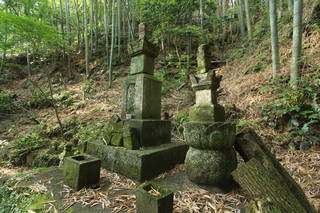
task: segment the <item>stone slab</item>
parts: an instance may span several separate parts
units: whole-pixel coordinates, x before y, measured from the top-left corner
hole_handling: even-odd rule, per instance
[[[131,127],[135,128],[137,131],[137,136],[141,147],[146,147],[157,146],[163,144],[170,143],[171,141],[171,122],[168,120],[149,120],[151,119],[145,120],[134,119],[132,120],[128,120],[128,123],[129,121]]]
[[[143,150],[130,150],[94,143],[89,142],[87,145],[87,153],[95,156],[101,159],[102,168],[103,167],[107,169],[121,174],[127,177],[140,182],[151,179],[157,176],[162,173],[167,171],[171,169],[176,165],[184,162],[188,146],[184,144],[176,143],[170,143],[155,147],[147,148]]]
[[[124,120],[129,116],[138,119],[160,119],[161,115],[161,91],[162,83],[151,75],[147,74],[138,74],[131,76],[127,77],[122,83],[122,88],[123,92],[122,97],[123,97],[122,102],[122,111],[121,116]]]
[[[148,74],[153,75],[154,71],[154,58],[150,56],[145,54],[140,54],[142,55],[138,55],[131,58],[130,73],[131,75],[135,74],[144,73]]]
[[[196,105],[205,104],[212,104],[213,102],[213,94],[211,89],[208,89],[204,90],[200,90],[195,92],[196,100]]]
[[[135,90],[136,90],[135,97],[135,118],[138,119],[160,119],[161,117],[161,93],[162,83],[154,77],[150,75],[146,74],[138,74],[136,79],[136,83]]]

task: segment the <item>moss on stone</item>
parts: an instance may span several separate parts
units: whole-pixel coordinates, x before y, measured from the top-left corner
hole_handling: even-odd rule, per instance
[[[231,178],[231,172],[235,169],[237,165],[237,161],[235,152],[233,149],[221,151],[204,150],[200,150],[190,147],[185,160],[186,170],[188,176],[190,180],[196,183],[201,184],[210,184],[218,186],[222,185]]]
[[[185,139],[186,144],[195,148],[201,149],[222,150],[226,149],[230,149],[234,146],[235,140],[235,124],[228,122],[196,122],[188,122],[184,124],[184,133]]]
[[[210,121],[214,122],[225,121],[225,113],[224,109],[221,105],[215,104],[214,105],[208,104],[203,104],[201,105],[196,105],[192,106],[189,110],[189,120],[192,121]]]

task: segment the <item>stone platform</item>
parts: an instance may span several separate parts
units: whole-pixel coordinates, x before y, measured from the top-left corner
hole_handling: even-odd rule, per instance
[[[101,166],[111,171],[116,172],[136,181],[141,182],[152,179],[160,174],[169,170],[173,168],[177,164],[183,163],[185,159],[186,153],[188,149],[188,145],[177,143],[169,143],[154,147],[146,148],[142,150],[128,150],[123,148],[111,146],[107,146],[102,144],[94,143],[87,143],[87,153],[101,159]]]

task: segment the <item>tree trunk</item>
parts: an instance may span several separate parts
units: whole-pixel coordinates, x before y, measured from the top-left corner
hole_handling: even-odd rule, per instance
[[[106,44],[105,42],[106,54],[106,64],[108,64],[109,48],[109,11],[110,11],[107,4],[107,0],[104,0],[104,22],[105,34],[105,38]]]
[[[243,36],[244,38],[245,34],[245,24],[243,10],[243,0],[238,0],[239,8],[239,21],[241,36]]]
[[[275,81],[277,77],[277,74],[280,68],[279,46],[278,37],[277,15],[276,10],[276,0],[269,0],[269,13],[270,21],[271,37],[272,55],[273,81]]]
[[[83,11],[84,9],[84,31],[85,47],[85,59],[86,67],[85,65],[86,69],[86,76],[89,77],[89,48],[88,39],[87,18],[87,5],[86,0],[83,0],[84,7]]]
[[[288,0],[288,9],[291,13],[293,10],[293,0]]]
[[[67,36],[68,46],[71,47],[72,42],[71,37],[71,33],[70,16],[70,9],[69,0],[65,0],[65,14],[66,20]],[[71,59],[70,52],[69,50],[67,56],[66,54],[67,64],[67,72],[69,79],[71,76]]]
[[[112,66],[113,52],[115,40],[115,0],[112,0],[112,30],[111,47],[110,51],[109,68],[109,88],[113,87],[112,86]]]
[[[265,145],[262,142],[258,135],[254,131],[247,129],[237,135],[235,147],[245,162],[232,172],[232,175],[242,188],[246,190],[250,196],[256,199],[260,199],[265,202],[266,201],[270,202],[278,211],[275,212],[284,213],[311,213],[315,211],[312,205],[310,204],[301,188],[275,158]],[[261,211],[265,213],[269,211]]]
[[[74,6],[76,14],[77,26],[77,49],[80,49],[81,45],[81,35],[80,24],[80,20],[79,9],[78,0],[74,0]]]
[[[248,36],[249,40],[253,39],[252,38],[252,32],[250,18],[250,11],[249,4],[248,0],[244,0],[245,11],[246,17],[246,21]]]
[[[117,32],[117,44],[118,56],[120,60],[121,44],[121,0],[118,0],[117,3],[117,30],[116,28]]]
[[[204,17],[203,12],[203,0],[199,0],[199,9],[200,23],[201,29],[203,29],[203,15]]]
[[[291,68],[290,79],[290,83],[292,87],[297,87],[298,81],[300,78],[300,70],[299,66],[301,57],[302,35],[302,25],[303,5],[303,0],[294,0],[294,4],[293,25],[293,34],[292,55]]]

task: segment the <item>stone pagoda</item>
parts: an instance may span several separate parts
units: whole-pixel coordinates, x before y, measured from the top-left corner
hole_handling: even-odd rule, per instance
[[[159,48],[149,41],[150,37],[150,33],[144,23],[139,24],[139,36],[138,40],[131,43],[128,48],[131,59],[130,72],[129,76],[122,81],[122,109],[121,118],[114,116],[109,122],[104,132],[103,141],[98,141],[95,143],[88,143],[87,148],[87,152],[92,155],[98,156],[101,160],[102,167],[119,173],[137,181],[142,181],[153,178],[166,171],[174,167],[174,164],[183,163],[187,150],[186,144],[171,143],[171,122],[168,120],[161,120],[161,91],[162,83],[153,76],[154,70],[154,62],[159,52]]]
[[[237,163],[236,158],[236,154],[233,147],[235,142],[235,125],[226,121],[224,108],[218,104],[217,99],[218,95],[217,91],[221,80],[221,76],[216,76],[215,72],[210,69],[210,63],[208,51],[208,46],[203,44],[199,46],[197,59],[198,69],[195,75],[190,76],[191,81],[196,97],[196,104],[189,109],[189,118],[190,122],[186,123],[184,127],[184,135],[187,143],[190,147],[185,160],[186,172],[190,180],[196,183],[201,184],[220,186],[227,184],[231,178],[231,173],[236,167]]]

